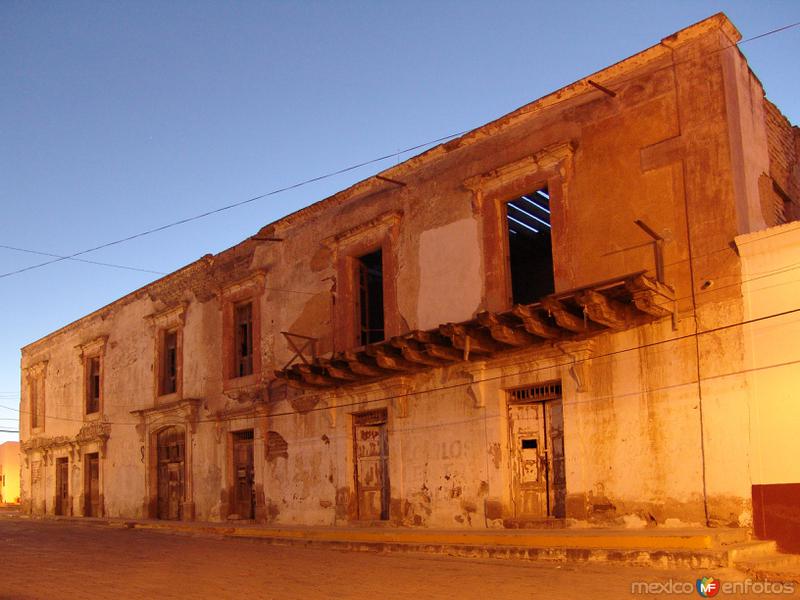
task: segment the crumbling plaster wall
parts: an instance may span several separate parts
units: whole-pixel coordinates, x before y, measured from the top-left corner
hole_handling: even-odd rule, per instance
[[[268,521],[336,525],[353,517],[352,412],[386,406],[389,412],[392,519],[403,524],[444,527],[497,525],[509,515],[510,489],[505,389],[555,379],[563,381],[569,517],[599,521],[634,515],[646,521],[747,523],[749,506],[748,387],[740,371],[744,354],[738,322],[742,319],[739,260],[730,245],[744,217],[753,220],[752,172],[742,185],[735,174],[737,161],[764,161],[733,148],[761,135],[757,119],[744,116],[758,114],[757,94],[733,48],[729,30],[711,25],[699,36],[669,38],[644,61],[614,72],[602,83],[617,92],[614,98],[597,91],[562,98],[518,112],[448,145],[436,158],[391,175],[398,183],[374,179],[261,230],[258,237],[276,237],[282,241],[247,241],[134,297],[26,349],[22,367],[48,359],[47,391],[48,419],[44,434],[75,436],[83,420],[83,375],[75,346],[106,334],[104,414],[113,424],[103,476],[107,514],[143,517],[147,500],[141,438],[130,411],[154,406],[154,332],[144,317],[184,301],[186,305],[183,345],[183,397],[201,399],[200,421],[192,438],[194,495],[197,518],[225,518],[229,463],[227,436],[238,428],[256,428],[257,485]],[[668,321],[602,337],[578,358],[555,347],[412,376],[411,380],[301,395],[270,387],[266,428],[286,440],[286,454],[267,456],[264,435],[247,404],[227,395],[222,369],[220,289],[255,270],[267,273],[261,306],[262,381],[292,358],[281,331],[316,337],[321,356],[335,349],[336,302],[342,303],[337,234],[391,214],[398,224],[391,246],[399,330],[435,327],[439,322],[467,320],[486,307],[485,258],[503,248],[486,248],[479,202],[464,181],[566,142],[575,149],[563,174],[562,204],[554,209],[554,266],[557,292],[656,266],[651,241],[633,222],[641,218],[664,238],[665,281],[677,290],[676,330]],[[50,510],[53,482],[49,480],[36,508]],[[729,121],[736,116],[741,125],[736,135],[729,133]],[[30,468],[25,468],[22,485],[30,485]],[[23,440],[31,435],[22,422]]]
[[[349,210],[336,209],[316,215],[315,225],[326,231],[352,224],[395,208],[403,211],[398,257],[398,304],[409,329],[470,317],[484,307],[442,275],[448,251],[436,251],[449,239],[456,242],[448,252],[465,258],[452,266],[452,281],[468,281],[476,260],[474,251],[458,252],[473,240],[480,243],[478,218],[468,210],[474,200],[462,181],[569,139],[576,147],[571,175],[566,179],[560,226],[553,233],[557,291],[644,269],[654,270],[653,246],[633,221],[642,219],[664,237],[665,280],[677,290],[679,328],[673,333],[668,325],[610,337],[598,345],[612,352],[629,347],[621,358],[593,360],[588,378],[593,391],[567,410],[568,443],[576,445],[568,460],[581,460],[570,485],[574,515],[591,516],[593,505],[616,505],[620,514],[631,513],[663,522],[667,517],[687,522],[749,523],[747,384],[739,374],[742,358],[741,330],[715,330],[741,320],[738,259],[730,244],[738,230],[742,211],[748,220],[760,200],[747,188],[743,205],[735,175],[736,160],[753,162],[760,168],[764,152],[736,157],[731,146],[764,135],[755,118],[734,138],[729,132],[733,103],[747,99],[756,111],[751,80],[742,77],[740,55],[720,49],[731,45],[730,33],[715,29],[701,38],[665,40],[665,53],[657,62],[608,84],[618,95],[612,98],[601,94],[565,101],[561,106],[522,117],[469,146],[455,148],[405,182],[406,186],[352,199]],[[298,250],[315,236],[302,233],[303,225],[276,230],[300,234]],[[418,471],[425,462],[411,454],[405,470]],[[635,350],[671,338],[676,340],[651,349]],[[319,273],[335,277],[333,267]]]

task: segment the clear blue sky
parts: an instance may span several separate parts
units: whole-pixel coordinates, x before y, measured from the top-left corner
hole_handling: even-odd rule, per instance
[[[719,11],[725,11],[747,38],[800,20],[799,1],[519,2],[425,1],[381,2],[21,2],[2,0],[0,14],[0,244],[59,254],[71,253],[479,125],[654,44],[666,35]],[[19,348],[151,281],[158,275],[66,261],[0,279],[0,405],[19,406]],[[91,254],[83,258],[166,272],[235,244],[265,224],[391,165],[393,159],[212,217]],[[796,125],[800,120],[800,27],[741,46],[769,96]],[[40,262],[44,258],[0,248],[0,274]],[[16,419],[18,413],[0,407],[0,419]],[[0,428],[16,429],[15,420],[0,420]],[[17,437],[0,433],[0,441]]]

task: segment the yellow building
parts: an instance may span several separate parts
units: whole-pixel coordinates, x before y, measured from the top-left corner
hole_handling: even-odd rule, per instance
[[[0,504],[19,503],[20,499],[20,458],[19,454],[20,448],[19,442],[11,441],[0,444]]]

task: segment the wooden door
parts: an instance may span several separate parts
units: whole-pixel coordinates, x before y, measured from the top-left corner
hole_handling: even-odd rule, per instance
[[[101,509],[99,473],[100,469],[99,464],[99,455],[96,453],[85,455],[85,515],[91,517],[97,517],[102,516]]]
[[[544,413],[542,403],[529,403],[509,405],[510,443],[512,494],[515,517],[522,518],[542,518],[548,515],[547,469]]]
[[[182,505],[184,500],[185,488],[184,481],[185,435],[182,429],[175,427],[169,427],[159,432],[157,437],[158,481],[157,515],[159,519],[172,520],[180,520],[182,515]]]
[[[254,477],[253,429],[234,433],[233,443],[234,471],[234,509],[241,519],[253,519],[255,506]]]
[[[566,485],[562,401],[558,400],[513,404],[509,405],[509,416],[512,495],[515,517],[531,519],[550,517],[565,518]]]
[[[56,491],[55,514],[64,516],[70,514],[69,479],[69,463],[67,457],[56,459]]]
[[[389,518],[389,496],[390,498],[388,471],[388,442],[385,411],[377,411],[377,414],[363,415],[356,416],[354,427],[354,444],[356,469],[356,485],[358,501],[358,519],[363,520],[385,520]]]

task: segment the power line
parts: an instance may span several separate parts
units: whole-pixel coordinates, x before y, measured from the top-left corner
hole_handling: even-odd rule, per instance
[[[546,371],[625,354],[636,351],[658,347],[717,332],[800,313],[800,307],[790,310],[754,318],[745,321],[723,325],[701,331],[696,331],[682,335],[607,352],[582,359],[570,360],[566,362],[534,367],[517,372],[516,375],[527,375],[542,371]],[[384,396],[377,398],[330,406],[315,407],[303,412],[308,413],[354,407],[406,397],[418,396],[467,387],[472,385],[501,380],[508,375],[501,374],[474,380]],[[686,382],[639,390],[627,393],[596,397],[574,403],[594,401],[605,398],[618,398],[655,392],[689,385],[696,386],[697,381]],[[800,360],[792,360],[787,362],[703,377],[701,381],[708,381],[748,373],[761,371],[779,367],[800,364]],[[51,416],[45,415],[45,419],[85,423],[85,419]],[[298,411],[284,411],[267,414],[269,418],[297,415]],[[139,425],[140,421],[103,421],[111,425]],[[200,418],[194,423],[213,423],[228,419]],[[25,415],[30,415],[31,411],[5,407]],[[241,418],[241,415],[233,415],[231,419]]]
[[[46,252],[27,249],[6,245],[0,244],[0,248],[26,253],[44,256],[49,256],[64,260],[70,260],[90,264],[128,270],[161,275],[166,275],[167,273],[159,271],[123,265],[70,257]]]
[[[144,231],[68,255],[5,273],[0,275],[3,278],[42,267],[51,264],[74,258],[89,253],[136,239],[158,232],[197,220],[248,204],[261,199],[288,191],[372,164],[434,144],[439,143],[462,135],[468,131],[461,131],[401,150],[315,177],[237,202],[169,223]]]
[[[185,218],[65,256],[58,255],[54,260],[47,261],[12,271],[0,274],[0,279],[66,260],[74,259],[79,256],[146,236],[232,209],[271,196],[275,195],[385,160],[434,144],[440,143],[468,133],[473,130],[465,130],[375,158],[287,186],[190,217]],[[779,33],[800,26],[800,22],[796,22],[740,41],[725,47],[708,52],[705,56],[711,55],[739,45]],[[674,62],[668,66],[648,71],[648,75],[661,70],[674,67],[678,63]],[[573,99],[569,97],[548,104],[548,108]],[[643,75],[639,75],[628,79],[614,80],[617,84],[635,80]],[[687,59],[684,63],[696,59]]]

